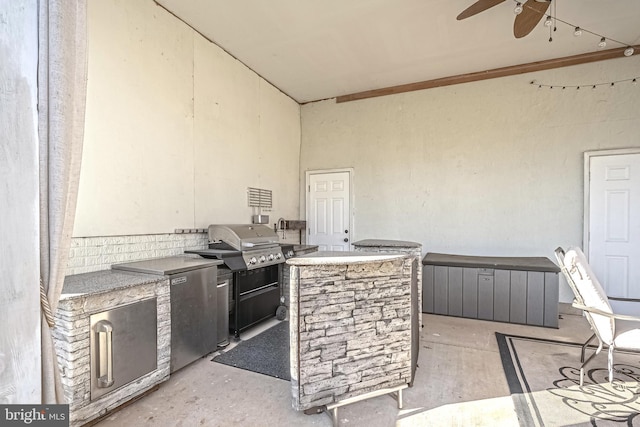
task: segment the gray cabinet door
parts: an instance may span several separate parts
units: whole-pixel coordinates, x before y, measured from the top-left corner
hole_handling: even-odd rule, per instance
[[[494,312],[494,281],[493,270],[490,274],[478,274],[478,319],[493,320]]]
[[[449,267],[448,283],[449,315],[458,316],[463,316],[463,269],[459,267]]]
[[[463,268],[463,317],[477,318],[478,312],[478,269],[474,268]]]
[[[526,324],[527,318],[527,271],[511,271],[511,287],[510,310],[510,316],[509,321],[512,323],[517,323]]]
[[[553,327],[558,327],[558,302],[559,289],[558,274],[556,273],[546,272],[544,278],[544,326]]]
[[[448,314],[448,275],[449,267],[443,266],[435,266],[434,279],[434,313],[439,314]]]
[[[511,281],[511,272],[507,270],[495,270],[494,275],[494,308],[493,319],[497,321],[509,322],[510,318]]]
[[[422,294],[422,306],[423,304],[422,311],[424,313],[434,313],[434,308],[433,304],[434,300],[434,271],[435,269],[433,265],[425,265],[423,268],[422,287],[423,285]]]
[[[527,319],[526,323],[532,325],[542,326],[544,322],[544,272],[527,272]]]

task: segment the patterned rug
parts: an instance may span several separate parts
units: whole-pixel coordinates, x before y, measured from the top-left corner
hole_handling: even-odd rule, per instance
[[[607,349],[603,350],[587,367],[583,386],[579,385],[581,344],[501,334],[496,332],[503,367],[521,426],[640,426],[640,354],[616,351],[614,355],[614,382],[610,385],[607,379]],[[593,349],[588,349],[587,357],[592,353]]]

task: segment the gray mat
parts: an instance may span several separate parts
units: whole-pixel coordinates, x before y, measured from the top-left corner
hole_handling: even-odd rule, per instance
[[[289,350],[289,321],[283,321],[256,336],[241,342],[236,346],[229,350],[215,357],[212,361],[220,363],[290,381]]]

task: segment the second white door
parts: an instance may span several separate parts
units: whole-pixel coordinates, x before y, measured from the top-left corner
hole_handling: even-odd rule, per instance
[[[596,275],[610,297],[633,298],[640,298],[640,154],[594,156],[590,158],[589,172],[589,261]]]

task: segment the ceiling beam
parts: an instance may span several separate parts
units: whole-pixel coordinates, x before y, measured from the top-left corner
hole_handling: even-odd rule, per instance
[[[490,79],[576,65],[623,57],[624,47],[559,58],[540,61],[504,67],[478,72],[464,74],[431,80],[365,91],[336,97],[336,103],[340,103],[376,97],[397,94],[414,91],[458,84]],[[633,46],[636,55],[640,53],[640,45]]]

